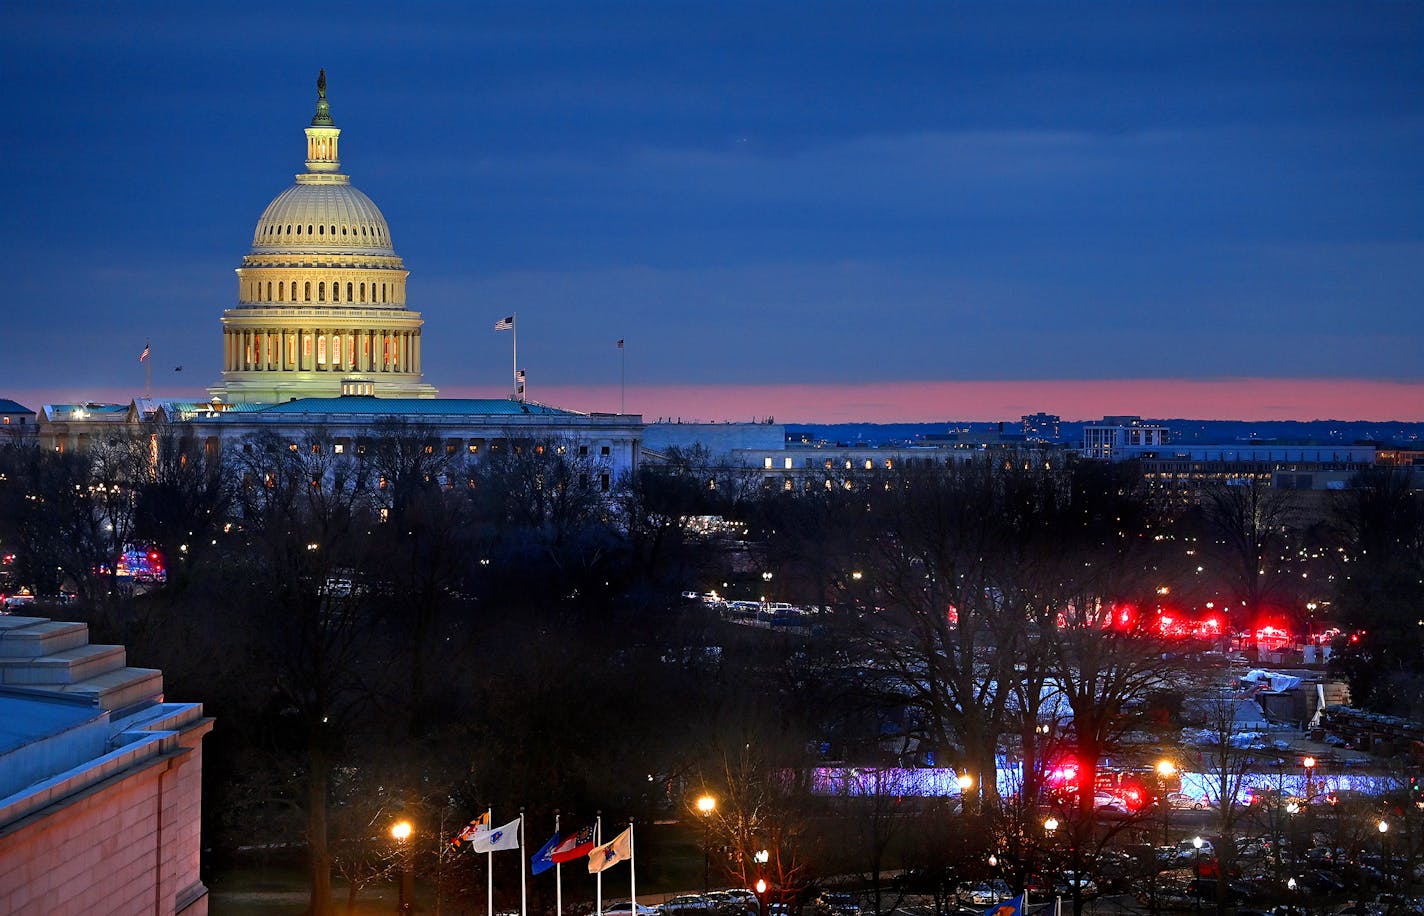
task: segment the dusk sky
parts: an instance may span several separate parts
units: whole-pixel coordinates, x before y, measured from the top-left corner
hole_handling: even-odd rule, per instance
[[[302,169],[318,68],[325,66],[344,172],[382,208],[410,274],[409,305],[423,313],[425,378],[450,396],[502,397],[509,389],[511,336],[492,331],[495,320],[517,312],[519,354],[534,399],[585,411],[619,408],[620,338],[626,339],[626,409],[648,416],[778,421],[1010,419],[1040,409],[1077,419],[1117,412],[1163,417],[1424,419],[1424,3],[794,3],[206,4],[8,2],[0,13],[0,70],[4,75],[2,239],[8,256],[0,394],[37,408],[42,401],[125,400],[143,391],[139,351],[152,339],[154,393],[196,399],[220,376],[220,313],[237,302],[237,268],[261,211]]]

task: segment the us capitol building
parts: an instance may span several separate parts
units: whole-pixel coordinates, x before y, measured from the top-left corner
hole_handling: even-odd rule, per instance
[[[94,438],[151,422],[175,424],[209,450],[263,430],[290,437],[294,443],[316,428],[325,432],[339,450],[349,449],[376,425],[393,421],[417,425],[446,451],[477,456],[525,442],[559,440],[601,465],[603,486],[638,464],[644,425],[641,416],[578,412],[513,397],[481,399],[441,398],[423,376],[421,313],[407,307],[407,269],[394,247],[389,226],[378,207],[342,173],[339,151],[340,130],[332,120],[324,70],[318,80],[316,112],[305,132],[305,170],[263,210],[238,273],[237,303],[222,313],[221,376],[202,401],[137,398],[128,404],[58,404],[41,407],[34,429],[40,446],[62,451],[86,448]]]
[[[376,205],[341,173],[338,152],[340,133],[330,114],[324,70],[319,78],[317,110],[306,133],[306,171],[297,175],[295,184],[274,198],[259,218],[249,252],[238,269],[238,305],[223,312],[222,380],[208,390],[224,403],[280,402],[296,398],[339,396],[344,376],[362,377],[364,393],[396,398],[435,398],[437,389],[423,382],[421,363],[421,314],[406,307],[407,272],[393,245],[388,224]]]

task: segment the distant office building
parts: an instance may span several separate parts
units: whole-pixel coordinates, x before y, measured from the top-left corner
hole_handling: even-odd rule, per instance
[[[0,616],[0,913],[42,916],[171,916],[201,916],[208,911],[207,890],[199,878],[201,803],[202,739],[212,725],[199,704],[164,702],[161,671],[127,666],[124,647],[89,644],[87,624],[19,616]]]
[[[12,400],[0,398],[0,441],[6,438],[32,435],[35,430],[36,412],[25,407]]]
[[[1021,417],[1021,428],[1024,438],[1029,441],[1057,443],[1060,439],[1060,429],[1061,421],[1060,416],[1039,412]]]
[[[1082,431],[1081,455],[1086,458],[1105,460],[1122,460],[1130,455],[1130,450],[1146,447],[1159,447],[1169,442],[1168,429],[1164,426],[1147,423],[1137,416],[1106,416],[1100,423],[1085,424]]]

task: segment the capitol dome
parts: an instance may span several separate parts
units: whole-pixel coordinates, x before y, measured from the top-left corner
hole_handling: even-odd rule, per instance
[[[435,397],[436,389],[424,383],[421,365],[422,316],[406,307],[407,270],[392,245],[388,224],[377,206],[342,173],[337,153],[340,131],[331,119],[324,70],[318,80],[318,110],[306,130],[306,169],[266,207],[256,225],[250,250],[238,269],[238,302],[223,313],[224,345],[222,381],[208,390],[228,403],[285,401],[295,397],[332,397],[344,390],[359,390],[389,397]]]
[[[288,251],[374,253],[395,256],[386,220],[370,198],[349,184],[321,183],[298,183],[278,195],[268,206],[259,219],[253,238],[253,253]]]

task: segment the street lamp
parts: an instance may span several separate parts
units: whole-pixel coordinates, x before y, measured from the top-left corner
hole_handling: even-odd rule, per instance
[[[1384,856],[1384,866],[1386,887],[1391,884],[1392,863],[1390,855],[1390,849],[1388,841],[1389,822],[1381,818],[1376,825],[1381,838],[1381,845]]]
[[[1162,842],[1165,846],[1169,841],[1169,823],[1171,807],[1169,802],[1167,789],[1168,781],[1178,772],[1175,764],[1170,760],[1164,758],[1158,761],[1155,767],[1159,783],[1159,803],[1162,807],[1163,817],[1163,834]]]
[[[410,850],[407,843],[413,832],[411,822],[401,819],[392,825],[390,830],[391,836],[401,845],[400,853],[402,861],[402,867],[399,888],[398,913],[408,913],[412,911],[413,903],[413,876]]]
[[[760,916],[767,916],[767,897],[768,883],[760,873],[762,869],[769,861],[769,850],[762,849],[755,852],[753,856],[754,861],[758,866],[758,878],[754,886],[759,902]]]
[[[1051,816],[1045,820],[1043,825],[1045,829],[1050,837],[1054,836],[1056,831],[1060,825],[1059,821],[1054,817]]]
[[[703,816],[704,820],[704,895],[708,892],[709,886],[710,862],[710,818],[716,807],[716,798],[710,795],[703,795],[697,799],[696,806]]]
[[[1313,798],[1312,785],[1312,777],[1317,761],[1313,756],[1305,756],[1302,761],[1302,765],[1305,772],[1306,792],[1306,801],[1309,803]]]
[[[1203,839],[1199,836],[1195,836],[1192,841],[1195,853],[1194,878],[1200,878],[1200,856],[1203,845]],[[1195,907],[1199,912],[1201,907],[1201,895],[1198,893],[1194,895]]]

